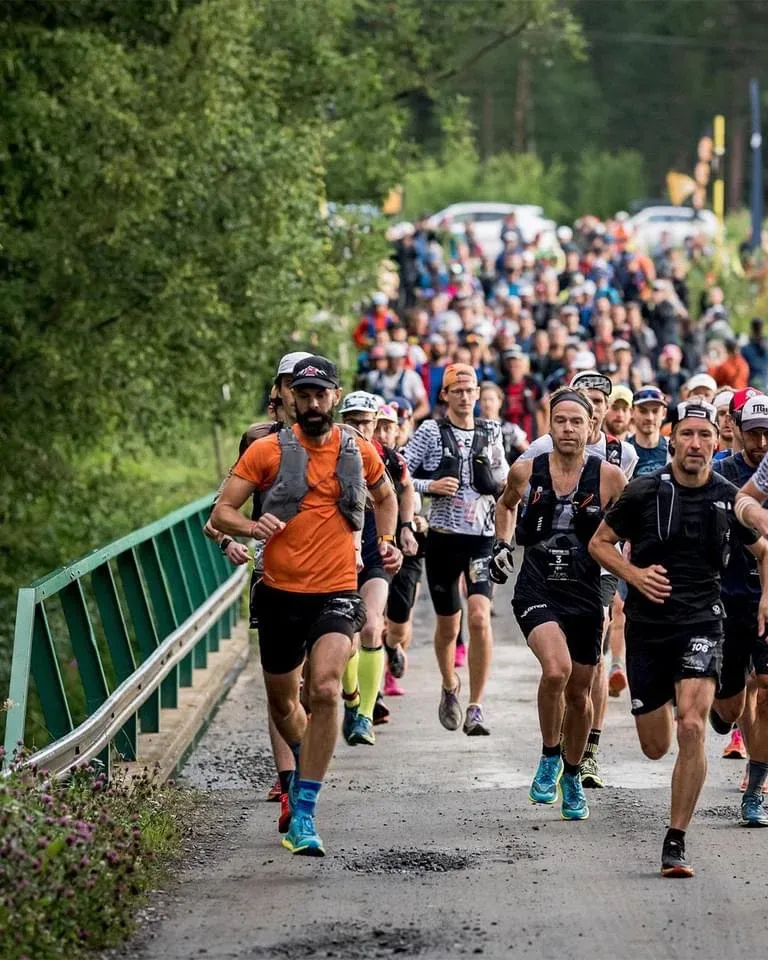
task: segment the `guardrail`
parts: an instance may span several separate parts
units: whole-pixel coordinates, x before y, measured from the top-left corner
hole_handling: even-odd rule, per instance
[[[209,652],[218,651],[220,639],[230,636],[239,616],[240,597],[248,574],[245,567],[234,569],[217,547],[201,531],[214,500],[211,494],[64,567],[18,591],[5,743],[7,764],[21,742],[36,751],[28,760],[60,776],[77,764],[98,756],[109,774],[112,746],[125,760],[137,760],[138,734],[160,732],[160,708],[176,708],[180,687],[192,686],[194,668],[206,668]],[[49,744],[36,743],[39,731],[25,737],[31,689],[38,698]]]

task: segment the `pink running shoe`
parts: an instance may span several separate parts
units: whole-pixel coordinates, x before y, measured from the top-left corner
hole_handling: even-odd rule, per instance
[[[384,685],[383,692],[385,697],[396,696],[401,696],[405,695],[404,689],[400,687],[396,679],[388,669],[385,670]]]
[[[465,643],[457,642],[455,650],[455,655],[454,664],[455,668],[460,668],[464,666],[466,659],[466,648]]]
[[[722,758],[735,759],[747,759],[747,753],[739,728],[735,727],[732,732],[730,740],[723,751]]]

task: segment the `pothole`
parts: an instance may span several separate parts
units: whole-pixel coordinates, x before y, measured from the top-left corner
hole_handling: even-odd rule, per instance
[[[337,957],[346,960],[370,960],[370,958],[395,956],[414,957],[436,952],[444,956],[447,947],[460,945],[455,942],[456,938],[447,938],[444,932],[425,931],[408,927],[402,928],[384,927],[366,929],[356,926],[350,933],[343,932],[339,927],[320,929],[310,938],[296,938],[266,947],[253,948],[246,955],[250,958],[289,958],[293,960],[302,960],[306,958]],[[477,934],[473,934],[476,943],[479,938]]]
[[[475,858],[465,854],[452,854],[439,851],[393,849],[372,854],[362,859],[346,860],[343,869],[355,872],[373,874],[417,874],[438,873],[467,870],[474,866]]]

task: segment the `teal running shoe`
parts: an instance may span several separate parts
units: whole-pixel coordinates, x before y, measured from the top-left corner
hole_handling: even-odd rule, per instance
[[[350,736],[348,741],[350,745],[364,744],[371,745],[375,745],[375,736],[371,719],[363,715],[358,713],[351,728]]]
[[[558,794],[558,784],[563,772],[563,762],[561,756],[549,757],[542,755],[533,781],[529,793],[529,802],[539,804],[554,804]]]
[[[358,714],[358,706],[349,707],[345,705],[342,726],[342,734],[347,744],[352,744],[351,737]]]
[[[764,804],[764,798],[762,794],[746,793],[743,798],[741,804],[741,825],[747,827],[768,827],[768,811],[766,811]]]
[[[290,826],[287,832],[282,838],[281,844],[295,855],[318,857],[326,856],[322,841],[315,828],[314,817],[308,813],[296,811],[292,816]]]
[[[589,809],[583,787],[580,774],[573,774],[563,773],[559,786],[562,798],[561,817],[565,820],[586,820],[589,816]]]

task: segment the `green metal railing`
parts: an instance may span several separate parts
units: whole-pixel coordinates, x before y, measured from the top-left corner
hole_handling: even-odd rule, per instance
[[[55,773],[97,754],[108,770],[112,746],[126,760],[137,760],[138,734],[159,732],[161,709],[178,706],[179,688],[192,686],[194,669],[207,667],[208,653],[218,651],[220,640],[231,635],[240,614],[240,600],[247,573],[245,567],[234,569],[215,544],[202,534],[215,495],[209,495],[52,573],[18,591],[5,743],[7,763],[22,742],[33,751],[43,747],[40,728],[28,731],[30,694],[33,690],[38,699],[48,746],[37,753],[45,767]]]

